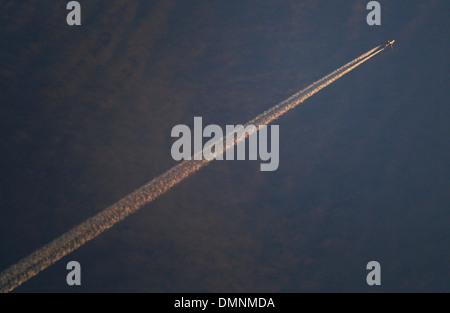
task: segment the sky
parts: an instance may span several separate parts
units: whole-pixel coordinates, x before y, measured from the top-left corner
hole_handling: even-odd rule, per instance
[[[275,172],[260,172],[260,161],[215,161],[129,217],[21,285],[13,292],[449,292],[449,277],[450,131],[449,88],[448,1],[381,1],[381,26],[368,26],[366,1],[299,0],[295,1],[81,1],[82,26],[67,26],[66,2],[27,0],[0,3],[0,114],[2,118],[0,148],[0,272],[177,164],[171,156],[171,128],[182,123],[192,128],[195,116],[202,116],[204,124],[233,125],[247,121],[354,58],[388,40],[396,39],[395,45],[374,57],[274,122],[280,128],[280,164]],[[367,286],[367,263],[374,260],[381,264],[382,286]],[[66,285],[67,263],[74,260],[81,264],[81,286]]]

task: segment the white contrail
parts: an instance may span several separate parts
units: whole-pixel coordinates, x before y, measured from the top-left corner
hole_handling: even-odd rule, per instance
[[[314,88],[338,73],[354,65],[367,57],[377,50],[384,47],[382,46],[378,46],[374,48],[355,59],[351,61],[339,68],[327,75],[311,84],[290,97],[277,105],[267,110],[259,116],[268,114],[271,111],[276,110],[277,107],[282,106],[287,103],[289,103],[293,101],[302,95],[303,95],[309,90],[314,89]],[[250,122],[246,124],[251,124],[252,120]]]
[[[318,92],[349,72],[385,49],[383,46],[378,46],[354,60],[348,63],[337,70],[326,76],[327,80],[323,78],[304,89],[300,92],[294,95],[261,114],[246,124],[247,125],[251,124],[256,125],[266,125],[276,119],[289,110],[297,106],[305,100]]]
[[[287,99],[272,107],[245,124],[244,128],[250,125],[255,125],[256,129],[249,128],[247,132],[243,132],[233,141],[224,145],[222,154],[229,149],[255,132],[259,130],[259,127],[268,124],[299,104],[335,81],[380,52],[384,50],[385,47],[381,45],[374,48],[355,59],[351,61],[329,74],[308,86]],[[212,145],[226,141],[228,134],[213,142]],[[199,151],[194,155],[201,155],[204,151]],[[212,153],[211,155],[215,158],[218,153]]]
[[[169,190],[174,186],[209,163],[209,160],[186,160],[175,166],[104,210],[75,227],[5,270],[0,275],[0,292],[7,292],[11,291],[19,286],[65,256],[100,234]],[[350,62],[282,102],[254,118],[244,125],[252,124],[257,127],[268,124],[333,82],[382,51],[384,47],[380,46],[371,50]],[[224,149],[223,153],[229,148],[247,137],[250,133],[245,134]]]

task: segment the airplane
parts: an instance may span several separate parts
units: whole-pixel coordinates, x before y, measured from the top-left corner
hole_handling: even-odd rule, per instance
[[[395,41],[396,40],[391,40],[393,41],[388,41],[386,42],[384,47],[390,46],[393,50],[393,45]]]

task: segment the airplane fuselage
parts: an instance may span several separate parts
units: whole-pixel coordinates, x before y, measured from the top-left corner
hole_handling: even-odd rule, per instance
[[[395,41],[396,40],[391,40],[393,41],[388,41],[385,43],[385,47],[390,46],[392,47]]]

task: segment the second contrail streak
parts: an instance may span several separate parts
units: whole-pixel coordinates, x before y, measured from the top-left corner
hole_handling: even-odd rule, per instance
[[[0,292],[10,292],[51,265],[122,220],[163,194],[210,162],[209,160],[188,160],[180,163],[112,205],[62,235],[3,271],[0,275]],[[258,127],[270,123],[285,113],[360,65],[385,49],[380,46],[369,51],[307,87],[286,100],[259,115],[244,125],[252,124]],[[249,132],[245,137],[238,138],[233,145],[249,136]]]

